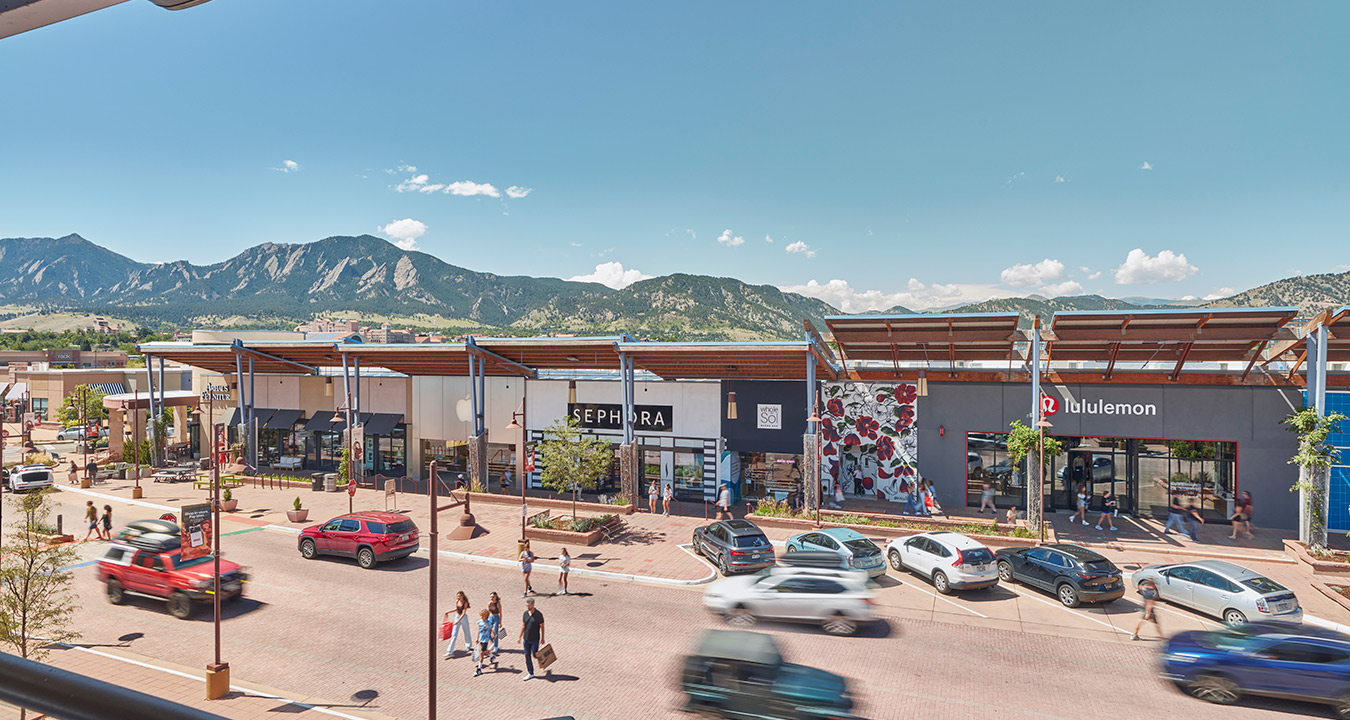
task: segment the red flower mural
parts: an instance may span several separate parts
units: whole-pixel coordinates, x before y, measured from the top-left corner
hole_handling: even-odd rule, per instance
[[[889,460],[893,457],[895,450],[894,441],[888,436],[883,435],[877,440],[876,447],[876,453],[878,461],[885,461]],[[884,477],[890,477],[889,474]]]
[[[850,445],[857,446],[861,445],[861,441],[857,434],[850,434],[843,439],[843,445],[848,446]]]
[[[902,429],[910,427],[913,424],[915,415],[913,406],[906,406],[899,409],[899,414],[896,419],[895,425],[896,429]]]
[[[841,399],[836,398],[834,399],[830,399],[827,403],[827,411],[832,415],[838,417],[844,417],[844,405]]]
[[[906,405],[913,404],[917,399],[918,395],[915,385],[897,385],[895,389],[894,395],[896,403],[900,405]]]
[[[876,439],[878,430],[880,429],[880,423],[870,416],[861,416],[857,421],[856,427],[859,434],[870,439]]]
[[[841,437],[835,428],[833,422],[828,418],[822,419],[822,428],[821,432],[825,443],[836,443],[840,441]]]

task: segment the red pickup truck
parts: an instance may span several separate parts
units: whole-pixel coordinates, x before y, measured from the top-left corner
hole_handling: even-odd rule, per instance
[[[105,583],[108,600],[113,604],[122,604],[127,592],[166,599],[169,612],[177,619],[191,618],[195,603],[211,601],[215,583],[213,557],[207,556],[182,561],[179,549],[179,537],[165,532],[123,531],[97,562],[97,578]],[[222,559],[220,563],[222,600],[242,597],[247,575],[238,564]],[[138,521],[132,526],[144,526],[154,523],[162,523],[166,530],[177,526],[161,521]]]

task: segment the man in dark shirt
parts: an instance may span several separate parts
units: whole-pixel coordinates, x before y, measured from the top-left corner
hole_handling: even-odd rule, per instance
[[[528,680],[534,677],[533,659],[535,654],[544,643],[544,618],[541,612],[535,609],[535,599],[526,599],[526,610],[523,615],[519,640],[522,642],[527,673],[524,679]]]

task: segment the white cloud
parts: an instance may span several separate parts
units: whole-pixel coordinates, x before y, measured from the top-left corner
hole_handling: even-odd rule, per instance
[[[774,240],[767,233],[765,237],[765,242],[770,244],[774,242]]]
[[[625,269],[619,261],[597,264],[594,273],[567,278],[568,281],[577,282],[593,282],[602,284],[617,290],[628,286],[635,282],[653,277],[635,269]]]
[[[1066,280],[1059,283],[1045,285],[1038,288],[1039,293],[1048,297],[1052,297],[1081,294],[1083,290],[1082,285],[1076,281],[1072,280]]]
[[[692,240],[696,240],[697,236],[694,230],[692,229],[688,229],[687,227],[686,231]]]
[[[1103,273],[1103,271],[1097,271],[1091,273],[1087,275],[1087,280],[1094,280],[1099,278]]]
[[[897,305],[916,310],[922,310],[935,307],[983,301],[995,297],[1009,296],[1014,294],[994,286],[949,284],[926,284],[910,277],[903,290],[888,293],[880,290],[854,290],[846,280],[835,279],[823,284],[811,279],[806,285],[789,285],[779,286],[780,290],[796,293],[825,301],[845,312],[851,313],[886,310]]]
[[[292,160],[284,160],[281,167],[273,168],[275,170],[285,173],[298,172],[296,171],[302,170],[300,164]]]
[[[1137,169],[1142,170],[1152,170],[1153,166],[1148,162],[1146,161]]]
[[[479,183],[471,181],[459,181],[446,184],[430,182],[429,174],[418,174],[411,176],[393,188],[399,192],[417,192],[429,194],[438,192],[460,196],[485,196],[495,198],[501,197],[501,192],[493,185],[489,183]],[[518,192],[523,190],[526,195],[531,190],[513,186]]]
[[[1000,277],[1003,283],[1019,287],[1037,288],[1049,283],[1061,281],[1065,276],[1065,267],[1062,262],[1048,258],[1034,264],[1016,264],[1003,270]]]
[[[507,188],[505,192],[509,198],[517,199],[527,197],[534,189],[525,187],[512,185]]]
[[[417,250],[416,242],[427,230],[427,226],[423,223],[411,218],[394,221],[378,229],[389,237],[394,238],[394,244],[404,250]]]
[[[1063,183],[1067,182],[1066,178],[1062,177],[1064,176],[1057,175],[1055,178],[1054,182],[1057,183]]]
[[[1204,296],[1203,299],[1207,301],[1220,299],[1232,296],[1237,292],[1234,288],[1228,287],[1220,287],[1211,294]]]
[[[462,196],[473,196],[482,195],[494,198],[498,198],[501,194],[493,185],[486,183],[478,183],[470,181],[458,181],[447,185],[444,192],[455,195]]]
[[[815,250],[810,249],[809,245],[802,241],[797,241],[786,245],[785,252],[792,254],[803,254],[808,258],[814,258],[816,254]]]
[[[738,246],[744,243],[743,237],[739,236],[733,236],[731,229],[725,229],[717,239],[717,242],[725,246],[730,247]]]
[[[571,241],[570,244],[571,247],[582,247],[582,244],[576,241]]]
[[[1024,171],[1016,174],[1008,178],[1005,182],[1005,184],[1012,185],[1015,181],[1027,179],[1027,175]]]
[[[1151,257],[1141,249],[1130,250],[1124,263],[1114,271],[1115,282],[1122,285],[1155,283],[1166,281],[1181,281],[1199,272],[1198,268],[1190,264],[1184,254],[1177,254],[1170,250],[1164,250]]]

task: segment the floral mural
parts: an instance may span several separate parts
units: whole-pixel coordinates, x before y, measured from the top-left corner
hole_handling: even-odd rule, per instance
[[[870,383],[848,381],[823,384],[824,408],[820,409],[822,476],[840,480],[839,471],[857,465],[864,468],[863,486],[868,494],[874,493],[879,500],[902,501],[902,482],[906,488],[917,479],[917,388],[914,384]],[[851,488],[851,480],[845,484]]]

